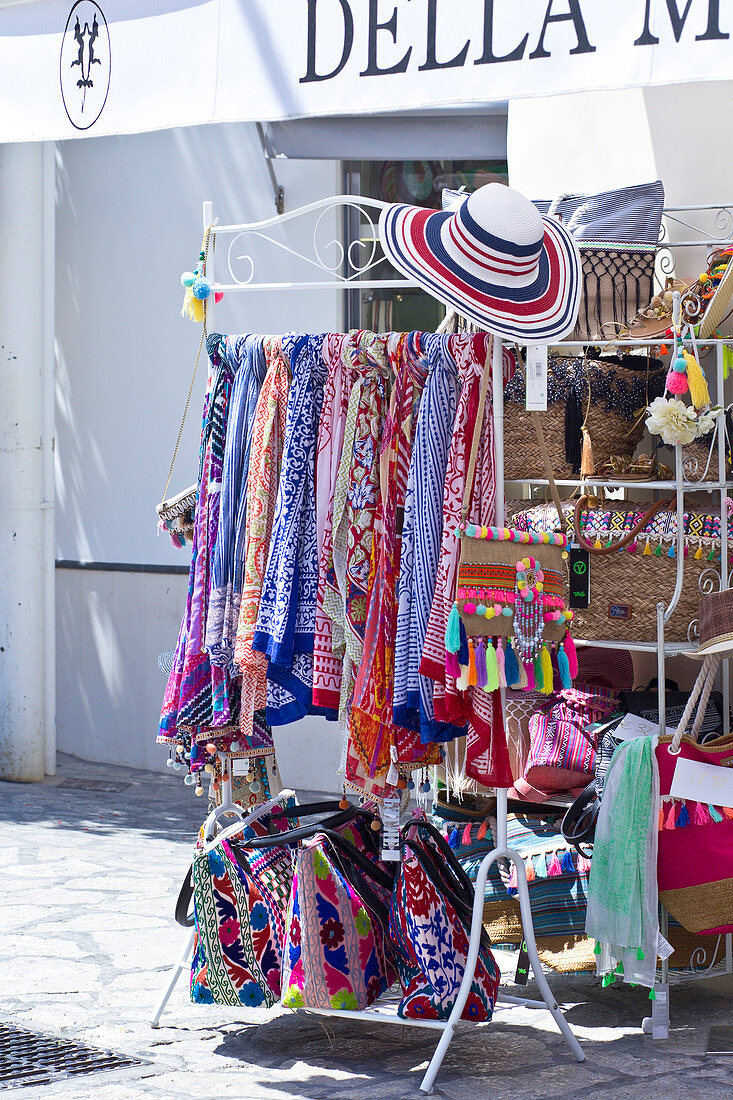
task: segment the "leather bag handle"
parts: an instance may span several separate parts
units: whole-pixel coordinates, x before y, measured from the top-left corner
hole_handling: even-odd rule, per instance
[[[596,548],[587,541],[581,530],[581,517],[583,509],[589,498],[587,494],[580,497],[576,504],[574,518],[574,532],[576,540],[582,548],[597,555],[609,554],[621,549],[631,543],[646,526],[652,517],[665,508],[670,508],[676,503],[673,498],[657,502],[648,509],[640,520],[617,542],[607,546]]]

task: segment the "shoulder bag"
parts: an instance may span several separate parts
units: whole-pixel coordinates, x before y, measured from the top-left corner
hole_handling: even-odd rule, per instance
[[[489,368],[488,361],[484,370],[464,492],[460,526],[460,553],[455,600],[446,629],[446,674],[456,679],[459,690],[475,685],[491,692],[501,685],[551,693],[554,680],[552,652],[553,644],[561,683],[569,688],[577,669],[577,659],[567,627],[574,614],[567,607],[567,585],[565,521],[549,461],[546,465],[560,530],[522,531],[467,522],[483,416]],[[539,418],[535,418],[538,441],[546,459],[546,450]]]

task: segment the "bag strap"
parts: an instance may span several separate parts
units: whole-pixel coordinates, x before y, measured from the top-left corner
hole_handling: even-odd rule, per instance
[[[548,481],[551,495],[557,511],[559,524],[561,532],[565,535],[567,526],[560,496],[554,477],[539,414],[531,411],[531,416],[542,458],[545,471]]]
[[[206,302],[204,301],[204,312],[201,337],[196,357],[192,376],[171,461],[167,478],[163,492],[161,502],[165,502],[167,495],[179,449],[192,395],[202,350],[207,336],[207,315]],[[212,226],[207,226],[204,237],[203,248],[205,255],[202,271],[205,275]]]
[[[195,922],[194,916],[189,916],[188,910],[193,896],[193,883],[192,879],[193,865],[190,865],[183,881],[176,903],[174,913],[174,918],[177,923],[183,927],[188,928],[192,927]]]
[[[413,829],[417,829],[419,843],[426,844],[419,834],[419,830],[424,830],[431,839],[433,845],[438,851],[439,855],[453,874],[459,886],[470,895],[473,891],[473,886],[465,870],[452,849],[438,829],[431,822],[416,820],[407,824],[402,831],[404,840],[415,838],[408,838],[408,833]]]
[[[623,548],[632,542],[636,537],[647,525],[651,518],[664,508],[671,508],[675,503],[674,498],[657,502],[650,507],[639,521],[617,542],[604,547],[596,548],[586,540],[581,530],[581,515],[584,506],[589,499],[587,495],[582,495],[576,503],[574,518],[574,534],[576,540],[582,548],[597,555],[603,555],[612,553]]]
[[[370,859],[351,842],[347,838],[330,828],[319,829],[317,835],[323,835],[341,853],[375,881],[387,889],[391,889],[395,877],[374,861]]]
[[[718,669],[720,657],[716,654],[709,654],[704,657],[703,663],[690,695],[689,699],[674,735],[668,746],[669,753],[676,756],[679,752],[682,738],[686,730],[696,704],[697,709],[692,730],[692,737],[696,738],[702,725],[709,698]]]
[[[418,842],[406,840],[403,845],[403,849],[409,851],[417,861],[433,885],[453,907],[464,925],[464,929],[470,929],[473,915],[474,892],[472,884],[470,892],[467,896],[461,896],[445,879],[444,871],[433,854]],[[480,936],[481,945],[486,950],[490,950],[491,944],[487,931],[482,925]]]
[[[468,515],[475,474],[479,445],[482,433],[486,396],[492,372],[493,337],[489,336],[486,359],[483,370],[476,417],[473,427],[472,440],[461,511],[461,520],[464,524]],[[540,419],[535,411],[531,415],[552,497],[557,510],[560,529],[563,535],[567,529],[560,497],[554,477]]]
[[[596,822],[600,805],[595,779],[583,791],[573,802],[564,815],[561,825],[561,831],[563,838],[577,850],[579,854],[585,858],[590,858],[590,854],[582,850],[581,843],[591,844],[594,838]]]

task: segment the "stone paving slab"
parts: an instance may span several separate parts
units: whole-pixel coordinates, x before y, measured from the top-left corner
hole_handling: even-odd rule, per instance
[[[79,1077],[14,1093],[20,1098],[207,1100],[224,1096],[246,1100],[413,1100],[436,1043],[437,1032],[290,1013],[191,1005],[184,973],[156,1031],[148,1023],[173,963],[180,957],[188,934],[171,920],[173,908],[205,806],[166,768],[158,774],[87,763],[61,756],[58,776],[31,787],[0,782],[0,864],[3,888],[0,903],[0,962],[3,978],[0,1020],[140,1058],[144,1066]],[[613,1100],[687,1100],[694,1097],[716,1100],[733,1095],[733,1057],[704,1055],[711,1024],[733,1021],[733,985],[725,980],[673,988],[671,1038],[661,1043],[641,1034],[640,1023],[651,1007],[644,991],[614,987],[603,991],[592,977],[551,975],[551,985],[586,1052],[587,1062],[577,1066],[547,1013],[520,1008],[498,1010],[491,1025],[462,1027],[452,1043],[437,1080],[435,1095],[451,1100],[568,1100],[602,1094]],[[58,786],[65,777],[103,779],[130,784],[120,793],[86,791]],[[515,965],[509,956],[502,961],[506,980]],[[531,982],[527,994],[539,996]]]

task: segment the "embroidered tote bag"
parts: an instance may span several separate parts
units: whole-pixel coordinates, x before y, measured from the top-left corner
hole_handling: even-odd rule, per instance
[[[661,803],[659,817],[657,880],[660,900],[676,920],[691,932],[714,934],[733,932],[733,806],[671,796],[671,790],[675,769],[680,761],[691,761],[719,768],[722,774],[733,766],[733,734],[699,745],[696,739],[703,721],[705,706],[700,707],[691,734],[683,734],[696,702],[712,685],[717,672],[717,660],[706,658],[692,693],[690,701],[673,738],[661,737],[655,751],[659,770]]]
[[[271,811],[253,823],[246,819],[224,830],[212,843],[198,844],[189,876],[184,883],[176,910],[176,919],[184,926],[191,892],[194,900],[195,945],[191,974],[191,999],[195,1002],[269,1007],[279,998],[286,915],[293,882],[293,868],[289,843],[294,833],[292,826],[299,826],[298,837],[323,825],[299,825],[305,817],[328,814],[328,823],[344,831],[357,846],[374,851],[374,834],[368,827],[372,814],[365,808],[343,810],[332,800]]]
[[[584,685],[579,688],[561,691],[556,699],[536,712],[529,721],[531,743],[523,777],[515,781],[515,788],[520,796],[534,802],[544,802],[552,791],[581,791],[593,779],[596,761],[597,745],[592,725],[616,710],[618,698],[615,692],[596,685]]]
[[[395,948],[398,973],[403,992],[397,1014],[405,1019],[449,1019],[466,967],[474,891],[461,868],[461,875],[467,886],[457,889],[452,864],[438,862],[435,848],[419,827],[415,839],[404,840],[403,856],[394,890],[390,912],[390,935]],[[498,991],[500,976],[486,933],[482,933],[474,978],[461,1018],[479,1022],[491,1020]],[[453,863],[456,856],[448,849]]]
[[[377,880],[384,889],[392,883],[377,864],[331,832],[317,834],[295,852],[295,871],[287,920],[287,936],[283,961],[282,1004],[287,1007],[308,1007],[358,1011],[366,1008],[388,989],[396,977],[387,931],[388,911],[370,883]]]
[[[282,951],[284,935],[284,898],[288,895],[292,876],[289,854],[284,848],[270,848],[263,854],[254,852],[249,865],[236,858],[227,840],[218,841],[211,845],[201,845],[194,855],[192,871],[196,938],[191,974],[191,1000],[197,1003],[213,1003],[232,1006],[271,1007],[279,998]]]
[[[558,672],[563,687],[570,687],[577,668],[577,658],[567,627],[574,614],[567,606],[567,586],[565,521],[549,463],[545,462],[553,496],[557,501],[560,531],[521,531],[467,522],[484,410],[487,381],[490,370],[488,357],[484,370],[464,492],[460,526],[460,554],[455,602],[446,629],[446,673],[457,680],[459,690],[474,685],[493,691],[501,685],[549,693],[553,687],[552,647],[555,643]],[[546,450],[539,420],[534,419],[544,459]]]

